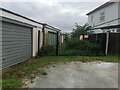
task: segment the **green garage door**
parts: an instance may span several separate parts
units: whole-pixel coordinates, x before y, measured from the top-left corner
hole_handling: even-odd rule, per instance
[[[52,46],[56,46],[56,43],[57,39],[56,41],[57,37],[57,34],[56,33],[48,32],[48,45]]]
[[[16,64],[24,61],[31,58],[32,54],[32,29],[28,27],[25,27],[20,25],[4,22],[2,24],[2,47],[3,45],[2,50],[2,67],[5,68]]]

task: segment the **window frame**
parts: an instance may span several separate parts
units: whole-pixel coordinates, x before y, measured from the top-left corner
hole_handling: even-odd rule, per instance
[[[105,12],[104,11],[100,13],[100,22],[104,22],[105,20]]]

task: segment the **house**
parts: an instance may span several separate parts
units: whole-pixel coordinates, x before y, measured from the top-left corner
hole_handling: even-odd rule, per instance
[[[107,2],[104,4],[93,10],[87,14],[88,16],[88,24],[93,28],[88,32],[91,33],[103,33],[107,31],[114,32],[120,32],[120,29],[118,28],[108,28],[110,29],[106,28],[110,26],[120,25],[120,1],[118,0],[118,2],[110,2],[112,1]],[[101,29],[102,27],[106,27],[105,29]]]
[[[102,41],[102,43],[101,41],[103,49],[103,50],[106,56],[107,55],[115,55],[119,54],[120,55],[119,51],[120,47],[119,48],[120,43],[118,43],[120,39],[119,40],[120,36],[120,0],[119,0],[115,2],[113,2],[109,1],[93,10],[87,14],[88,16],[88,23],[91,27],[91,28],[88,32],[90,36],[94,37],[94,38],[97,42],[99,38]],[[99,36],[101,37],[98,38],[98,36]]]
[[[38,55],[39,50],[40,52],[41,47],[43,47],[44,43],[48,41],[48,44],[53,45],[58,45],[57,41],[59,42],[58,38],[59,36],[60,30],[49,25],[38,22],[34,20],[21,15],[5,9],[1,8],[0,11],[0,60],[2,64],[1,64],[3,69],[14,65],[29,59]],[[45,39],[48,34],[49,40]],[[48,32],[50,32],[50,35],[49,34]],[[51,33],[54,33],[54,35],[52,34]],[[53,37],[55,38],[52,38]]]

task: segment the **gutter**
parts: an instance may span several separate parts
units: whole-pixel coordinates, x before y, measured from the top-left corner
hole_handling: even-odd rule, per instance
[[[41,25],[45,26],[45,27],[55,31],[61,31],[61,30],[50,25],[44,23]]]
[[[103,29],[107,29],[116,28],[120,28],[120,24],[118,25],[114,25],[103,27],[95,28],[91,28],[90,30]]]

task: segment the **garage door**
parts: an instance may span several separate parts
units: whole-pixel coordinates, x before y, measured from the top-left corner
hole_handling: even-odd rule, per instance
[[[57,34],[52,32],[48,32],[48,45],[52,46],[56,46],[57,36]]]
[[[3,68],[5,68],[16,64],[24,61],[31,58],[32,54],[32,37],[30,36],[32,36],[31,32],[32,34],[32,30],[31,28],[18,25],[10,23],[4,22],[2,24],[2,30],[3,36],[2,36],[3,38],[2,45],[3,43],[2,47],[3,45],[2,49],[3,53],[2,51],[2,62]]]

